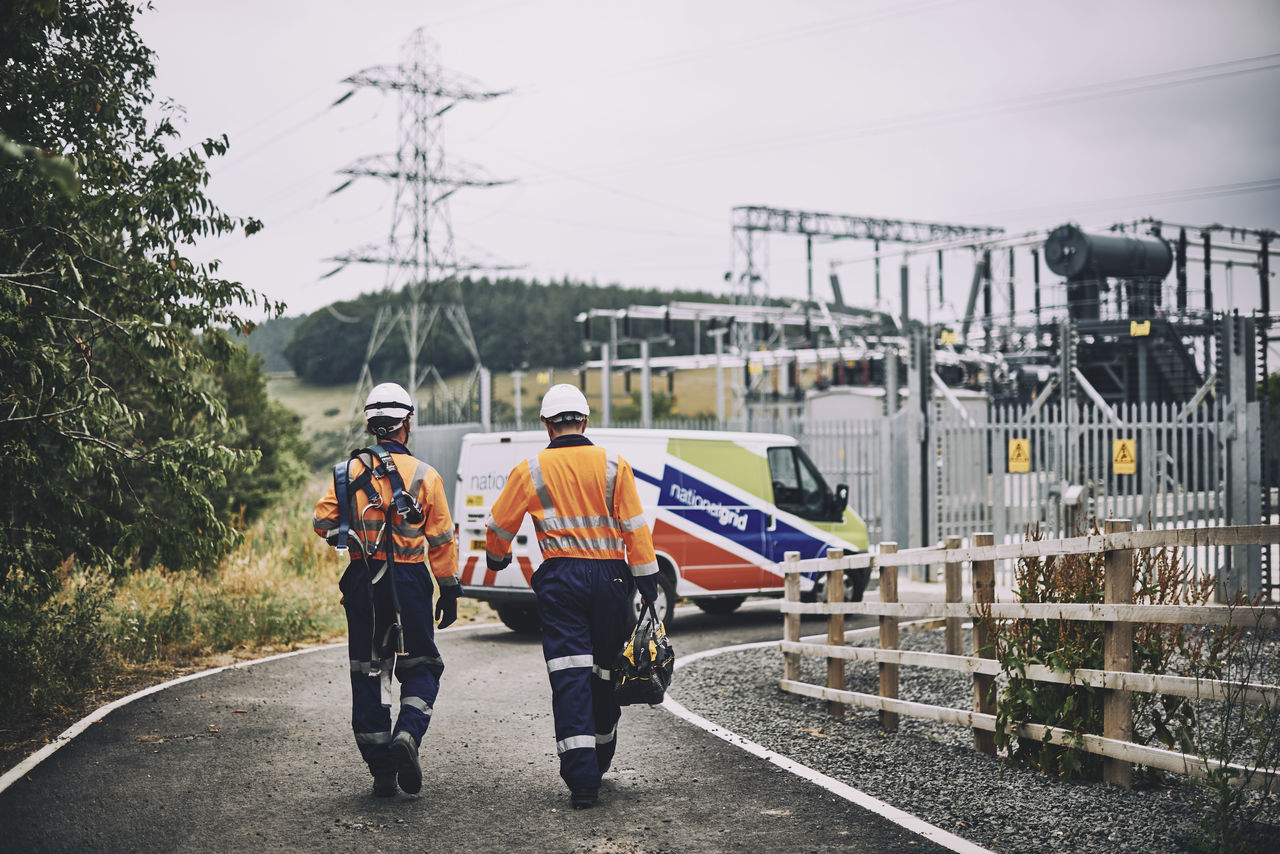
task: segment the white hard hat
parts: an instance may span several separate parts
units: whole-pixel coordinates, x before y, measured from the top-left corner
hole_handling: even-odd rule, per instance
[[[558,384],[551,387],[544,395],[541,406],[540,415],[549,420],[553,420],[555,416],[565,413],[576,413],[586,417],[591,412],[585,396],[580,389],[573,385],[567,384]]]
[[[366,420],[377,418],[391,418],[402,421],[414,412],[413,400],[403,387],[395,383],[382,383],[374,387],[368,395],[364,409]]]

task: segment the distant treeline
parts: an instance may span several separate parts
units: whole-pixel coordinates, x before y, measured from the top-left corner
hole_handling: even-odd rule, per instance
[[[696,291],[667,291],[591,285],[566,281],[543,284],[514,278],[466,278],[460,283],[463,302],[483,365],[502,372],[525,365],[537,367],[578,365],[585,359],[583,331],[574,317],[590,309],[616,309],[634,305],[664,305],[673,301],[728,302],[727,298]],[[262,354],[268,371],[278,364],[271,352],[288,335],[280,353],[301,380],[318,385],[349,383],[358,378],[378,308],[389,300],[394,307],[408,299],[403,291],[398,294],[374,293],[333,305],[300,318],[284,318],[261,325],[250,337],[250,349]],[[423,357],[445,376],[469,370],[474,362],[442,311],[424,345]],[[398,330],[389,335],[370,363],[376,378],[395,378],[403,374],[407,357],[403,334]],[[650,353],[655,356],[694,352],[692,324],[675,324],[673,344],[654,344]],[[661,322],[650,321],[643,334],[660,335]],[[608,340],[602,320],[594,337]],[[631,351],[623,350],[622,356],[635,355],[633,345]]]

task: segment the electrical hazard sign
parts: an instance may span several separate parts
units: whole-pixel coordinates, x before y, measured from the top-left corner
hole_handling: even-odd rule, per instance
[[[1008,443],[1008,473],[1028,473],[1030,469],[1030,455],[1029,451],[1030,443],[1029,438],[1011,438]]]
[[[1131,439],[1113,439],[1113,473],[1118,474],[1136,474],[1136,440]]]

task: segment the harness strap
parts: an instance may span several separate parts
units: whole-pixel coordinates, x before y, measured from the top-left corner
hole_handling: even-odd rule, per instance
[[[338,552],[348,552],[348,537],[351,523],[348,484],[348,465],[345,461],[334,466],[333,478],[338,511],[338,529],[333,545]]]
[[[374,468],[375,476],[387,478],[392,490],[392,499],[397,512],[405,521],[412,525],[419,525],[424,518],[421,508],[406,492],[403,480],[390,453],[380,445],[370,450],[376,455],[377,463]]]

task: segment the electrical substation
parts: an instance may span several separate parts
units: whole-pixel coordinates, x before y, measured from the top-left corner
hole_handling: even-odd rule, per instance
[[[998,543],[1027,534],[1072,535],[1111,515],[1153,526],[1254,524],[1273,520],[1280,483],[1280,425],[1267,383],[1277,320],[1271,309],[1273,229],[1141,220],[1086,226],[1060,222],[1015,235],[997,225],[924,221],[753,206],[730,211],[731,254],[717,302],[679,302],[590,310],[579,316],[585,354],[581,365],[512,370],[515,424],[494,424],[492,373],[483,364],[460,297],[463,273],[503,267],[464,263],[455,256],[447,202],[458,189],[498,185],[474,168],[445,167],[441,118],[459,103],[490,100],[503,94],[443,74],[435,47],[419,32],[408,42],[400,65],[363,70],[345,81],[355,90],[368,87],[396,93],[401,111],[398,153],[361,160],[342,174],[376,177],[394,185],[395,204],[388,246],[347,252],[333,261],[379,263],[387,268],[386,293],[408,292],[407,300],[389,299],[374,324],[355,401],[373,384],[367,362],[398,329],[404,342],[410,392],[420,398],[418,443],[447,476],[465,431],[525,428],[521,410],[550,383],[572,375],[593,401],[593,425],[778,432],[799,437],[828,483],[848,485],[850,505],[866,520],[872,538],[920,547],[977,530],[993,531]],[[1280,597],[1280,558],[1273,549],[1230,547],[1208,556],[1222,599],[1241,593]],[[713,371],[715,400],[679,420],[654,418],[654,385],[673,395],[682,373]],[[474,368],[462,382],[447,382],[430,363],[431,343],[442,334],[456,335],[474,359]],[[774,280],[770,258],[773,241],[800,241],[805,247],[803,282]],[[653,356],[653,345],[670,341],[677,328],[692,332],[693,352]],[[617,400],[629,401],[638,381],[639,417],[624,426],[612,413]],[[815,249],[859,254],[815,261]]]

